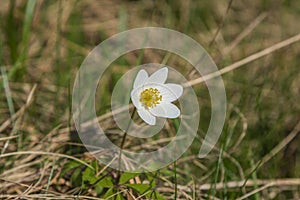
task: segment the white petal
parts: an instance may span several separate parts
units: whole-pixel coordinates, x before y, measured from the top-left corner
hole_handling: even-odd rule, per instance
[[[180,113],[180,111],[177,106],[169,102],[161,102],[161,103],[157,105],[149,110],[150,111],[152,115],[159,117],[170,118],[175,118],[179,117]]]
[[[181,85],[177,84],[173,84],[167,83],[169,84],[165,84],[166,87],[171,90],[172,94],[177,97],[175,98],[177,99],[182,95],[183,91],[183,87]]]
[[[155,125],[156,121],[156,118],[148,111],[142,107],[142,108],[137,110],[137,111],[139,115],[144,121],[150,125]]]
[[[154,88],[158,89],[158,90],[162,96],[163,101],[165,101],[172,102],[176,100],[181,96],[183,92],[183,88],[181,85],[175,84],[160,84],[152,83],[150,84],[146,84],[144,85],[144,89],[150,88]]]
[[[135,79],[133,87],[134,88],[140,87],[144,84],[148,77],[148,73],[144,70],[143,69],[139,71]]]
[[[166,80],[168,75],[168,69],[169,68],[166,67],[162,68],[153,73],[145,82],[146,83],[157,83],[161,84],[165,83]]]
[[[182,95],[183,91],[183,87],[181,85],[175,84],[163,84],[157,88],[161,94],[162,96],[163,101],[165,101],[172,102],[176,100]]]
[[[142,107],[142,106],[139,99],[140,99],[140,95],[139,95],[141,91],[142,88],[138,88],[133,90],[132,89],[131,95],[131,99],[134,106],[138,109],[141,107]]]

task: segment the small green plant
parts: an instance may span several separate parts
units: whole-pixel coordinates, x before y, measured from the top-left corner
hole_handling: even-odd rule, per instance
[[[155,183],[159,181],[155,175],[151,173],[134,173],[124,172],[120,173],[120,178],[117,184],[116,179],[117,171],[109,168],[105,171],[99,174],[94,170],[75,161],[68,161],[63,167],[60,174],[60,178],[65,178],[70,181],[71,186],[74,187],[80,188],[77,195],[86,193],[90,188],[96,191],[98,196],[105,199],[128,199],[125,197],[131,193],[135,196],[142,196],[153,199],[163,200],[165,199],[160,193],[156,191],[157,183]],[[100,169],[96,161],[89,163],[94,169]]]

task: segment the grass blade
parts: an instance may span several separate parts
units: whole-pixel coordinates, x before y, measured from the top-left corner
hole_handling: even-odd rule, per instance
[[[9,78],[13,77],[11,76],[22,77],[25,71],[24,63],[26,59],[27,55],[28,43],[29,43],[30,31],[31,23],[33,18],[34,10],[36,4],[36,0],[28,0],[26,7],[24,23],[22,32],[21,51],[21,52],[17,61],[13,66],[11,70],[9,71],[8,78]]]

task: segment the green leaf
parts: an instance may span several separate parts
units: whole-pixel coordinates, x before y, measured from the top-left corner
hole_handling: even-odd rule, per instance
[[[118,194],[116,198],[116,200],[124,200],[123,196],[120,194]]]
[[[114,192],[113,189],[114,188],[112,188],[108,189],[108,191],[104,194],[103,198],[106,199],[111,196],[112,196]]]
[[[162,200],[167,200],[165,198],[156,191],[154,191],[152,192],[145,195],[145,196],[151,199]]]
[[[99,195],[102,193],[102,192],[104,188],[105,187],[103,187],[99,185],[95,185],[95,190],[98,196]]]
[[[155,188],[156,187],[156,183],[153,176],[150,174],[146,174],[147,178],[147,179],[151,185],[152,188]]]
[[[174,176],[174,172],[171,170],[167,169],[164,169],[160,170],[161,173],[162,174],[166,177],[173,177]]]
[[[78,167],[82,165],[81,163],[75,161],[71,161],[69,162],[63,166],[63,169],[61,170],[60,177],[64,176],[65,174],[73,169]]]
[[[86,182],[86,181],[91,184],[95,182],[97,179],[96,175],[94,171],[95,170],[89,169],[91,168],[86,168],[83,173],[82,176],[83,181]]]
[[[123,184],[127,182],[131,179],[139,175],[138,173],[132,173],[126,172],[122,174],[120,178],[120,184]]]
[[[150,188],[151,190],[151,186],[148,184],[127,184],[125,185],[135,190],[140,194],[142,194],[149,190]]]
[[[70,180],[72,186],[81,186],[82,182],[81,169],[82,168],[77,168],[73,173]]]
[[[113,182],[111,177],[107,177],[103,179],[96,184],[98,186],[100,186],[106,188],[110,188],[114,186]]]

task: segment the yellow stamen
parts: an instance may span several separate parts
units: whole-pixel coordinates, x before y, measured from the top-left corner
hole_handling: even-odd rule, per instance
[[[154,107],[162,101],[162,95],[160,95],[160,92],[155,88],[149,88],[147,89],[146,89],[141,92],[140,101],[148,110],[148,108],[152,108]]]

